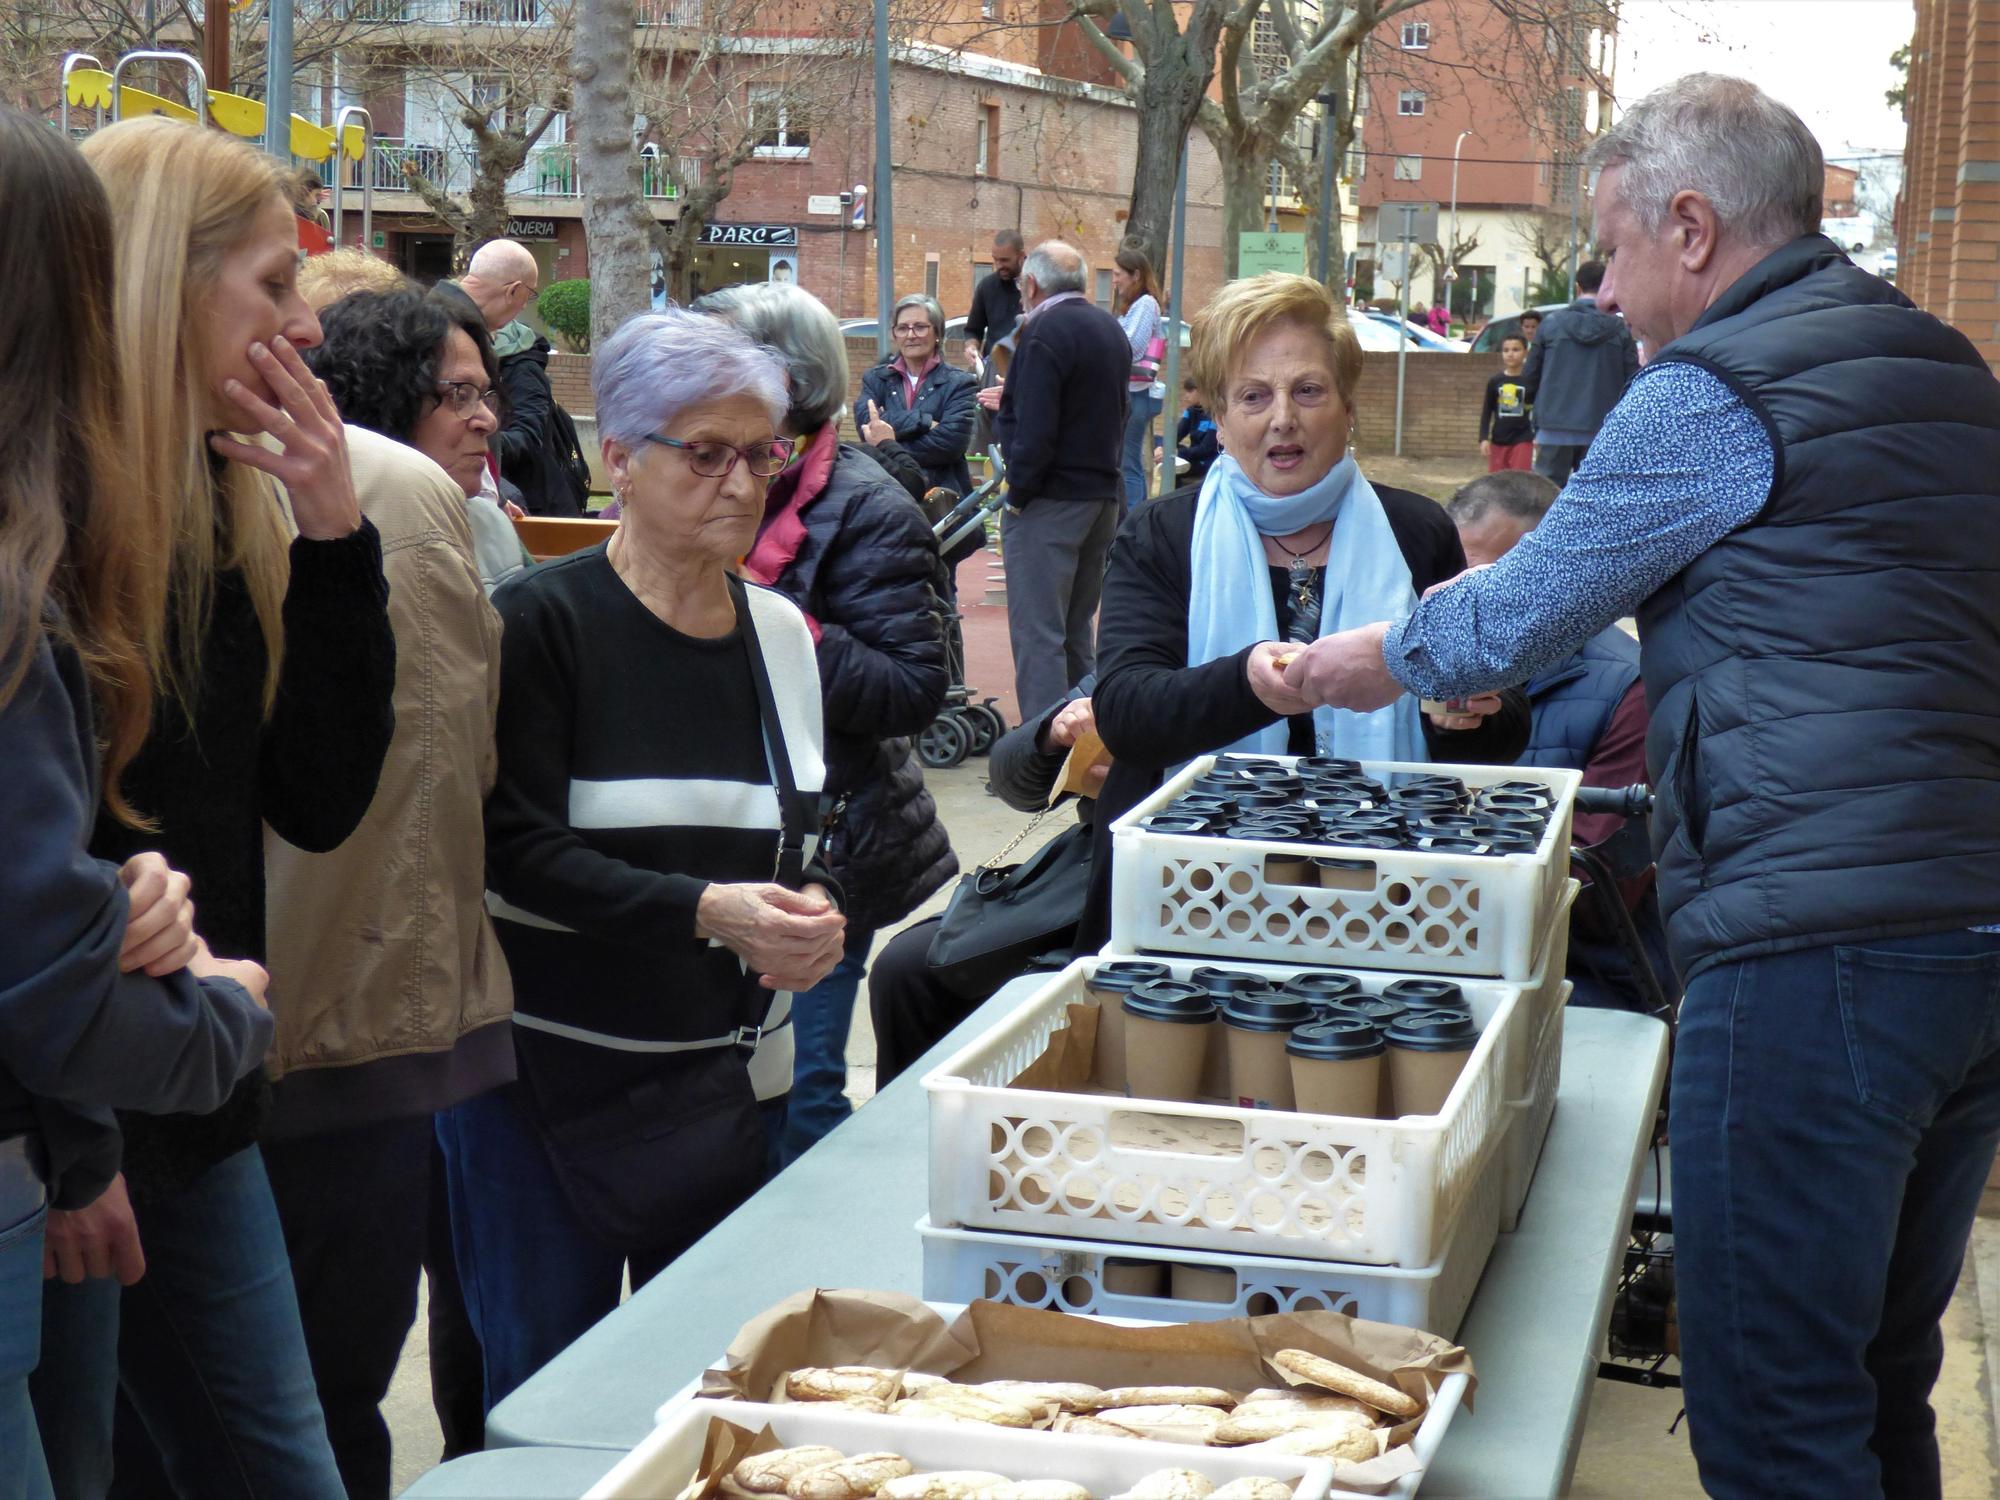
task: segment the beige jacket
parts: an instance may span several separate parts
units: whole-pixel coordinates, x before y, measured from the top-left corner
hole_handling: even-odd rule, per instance
[[[511,1016],[512,992],[506,965],[484,907],[483,798],[494,782],[501,629],[474,562],[463,493],[441,468],[414,449],[350,424],[347,431],[352,473],[361,508],[380,533],[396,649],[395,728],[373,804],[357,831],[332,853],[309,856],[266,830],[268,963],[278,1036],[271,1055],[272,1072],[343,1068],[389,1058],[448,1052],[468,1034]]]

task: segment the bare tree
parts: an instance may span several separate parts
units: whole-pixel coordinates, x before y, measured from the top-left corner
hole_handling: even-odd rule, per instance
[[[637,16],[634,0],[579,0],[575,22],[572,66],[573,128],[591,280],[591,344],[597,348],[629,317],[647,308],[652,236],[656,225],[644,201],[632,101],[633,39]]]
[[[1226,22],[1239,13],[1252,14],[1261,0],[1193,0],[1183,19],[1177,7],[1165,0],[1082,0],[1071,13],[1085,37],[1118,74],[1137,109],[1137,154],[1126,234],[1143,246],[1154,265],[1165,265],[1168,229],[1181,155],[1215,73],[1218,42]],[[1097,21],[1121,14],[1130,32],[1136,57],[1128,57],[1111,42]]]
[[[866,79],[865,46],[870,27],[863,0],[831,0],[791,27],[772,28],[770,0],[704,0],[698,26],[680,30],[660,58],[650,59],[633,84],[635,101],[660,145],[659,169],[673,186],[679,210],[672,224],[654,228],[655,245],[664,261],[669,295],[678,299],[688,296],[693,261],[705,225],[733,189],[736,170],[754,157],[777,160],[806,156],[814,133],[823,125],[857,116]]]
[[[571,107],[570,71],[576,0],[458,0],[457,14],[466,21],[449,40],[420,39],[395,60],[379,59],[434,96],[449,140],[445,151],[428,156],[410,152],[399,164],[407,185],[453,235],[454,264],[461,268],[479,243],[506,233],[508,183],[529,164],[530,156]],[[572,167],[566,157],[555,169],[566,174]]]

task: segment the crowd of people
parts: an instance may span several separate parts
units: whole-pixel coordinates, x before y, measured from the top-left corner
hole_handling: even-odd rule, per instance
[[[508,515],[581,511],[575,439],[549,393],[548,346],[519,319],[538,281],[524,246],[484,245],[459,281],[425,289],[358,251],[299,257],[298,181],[241,141],[161,118],[110,125],[77,148],[29,117],[0,111],[0,196],[9,204],[0,435],[0,888],[16,921],[0,956],[0,1496],[387,1496],[390,1447],[380,1408],[428,1279],[431,1388],[449,1455],[479,1448],[490,1408],[842,1120],[851,1012],[866,977],[884,1082],[918,1059],[1013,971],[939,956],[949,916],[879,939],[949,885],[959,865],[911,745],[948,699],[950,577],[925,507],[971,491],[968,451],[989,427],[1010,483],[1002,532],[1021,724],[992,747],[992,790],[1021,809],[1046,806],[1070,748],[1095,735],[1106,751],[1081,790],[1064,947],[1094,952],[1108,935],[1109,825],[1193,757],[1216,751],[1574,767],[1592,784],[1655,783],[1657,864],[1616,891],[1651,963],[1686,980],[1673,1098],[1682,1344],[1694,1447],[1712,1494],[1936,1493],[1937,1332],[2000,1121],[2000,742],[1969,662],[2000,646],[2000,595],[1966,551],[2000,471],[2000,389],[1966,341],[1851,264],[1815,232],[1821,157],[1798,118],[1745,84],[1701,74],[1648,97],[1607,134],[1585,295],[1503,349],[1479,425],[1489,469],[1445,505],[1367,477],[1352,447],[1362,353],[1340,299],[1309,278],[1272,273],[1226,284],[1190,320],[1179,483],[1150,499],[1166,316],[1145,254],[1121,249],[1102,310],[1074,246],[999,236],[955,365],[935,297],[903,296],[857,401],[834,314],[795,282],[734,287],[628,321],[594,351],[590,378],[614,530],[597,546],[529,567]],[[1631,1004],[1630,952],[1581,923],[1571,941],[1581,1000]],[[1852,1231],[1827,1241],[1820,1193],[1837,1176]]]

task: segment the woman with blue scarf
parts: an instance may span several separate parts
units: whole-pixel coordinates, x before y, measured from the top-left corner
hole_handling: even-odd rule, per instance
[[[1204,753],[1318,754],[1373,760],[1511,763],[1527,747],[1529,706],[1517,688],[1472,699],[1464,713],[1426,716],[1409,696],[1371,714],[1311,708],[1287,687],[1277,662],[1301,643],[1355,624],[1406,617],[1423,591],[1462,572],[1467,562],[1446,511],[1422,494],[1370,486],[1347,451],[1362,355],[1342,308],[1319,283],[1301,276],[1271,273],[1227,284],[1193,320],[1189,366],[1217,421],[1223,452],[1200,484],[1163,497],[1133,514],[1113,547],[1101,605],[1099,679],[1094,699],[1099,733],[1116,758],[1098,805],[1101,830],[1157,787],[1168,770]],[[1103,850],[1080,943],[1102,933],[1110,860]]]

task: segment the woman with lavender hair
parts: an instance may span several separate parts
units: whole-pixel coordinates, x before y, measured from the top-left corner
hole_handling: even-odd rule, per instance
[[[618,1304],[625,1269],[639,1286],[757,1189],[766,1174],[767,1130],[781,1120],[793,1070],[790,992],[812,988],[842,958],[845,923],[833,882],[816,861],[817,801],[824,783],[820,689],[812,639],[796,606],[732,572],[755,538],[769,484],[791,451],[776,433],[789,405],[783,364],[723,321],[672,310],[632,318],[594,356],[593,381],[604,464],[620,502],[619,528],[606,543],[527,571],[498,589],[493,602],[504,623],[497,783],[486,804],[488,906],[514,978],[517,1081],[440,1116],[456,1261],[485,1359],[487,1409]]]

